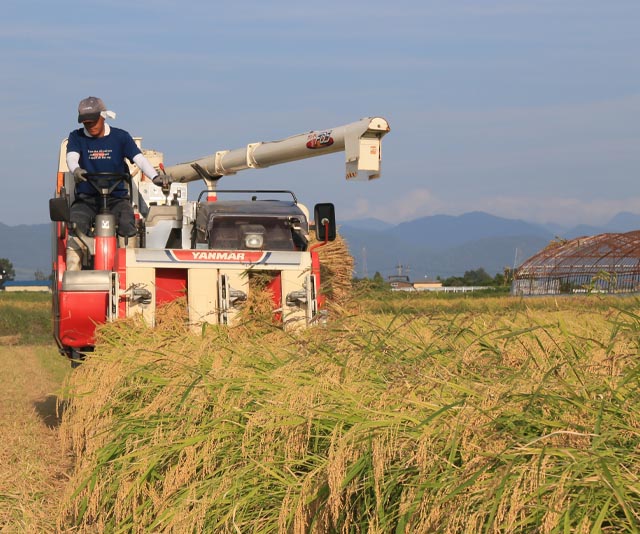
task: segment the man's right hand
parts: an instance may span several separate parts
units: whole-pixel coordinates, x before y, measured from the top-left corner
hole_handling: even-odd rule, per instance
[[[172,176],[168,174],[159,174],[152,179],[153,184],[162,188],[163,194],[168,195],[170,188],[171,184],[173,180]]]
[[[80,167],[77,167],[73,172],[74,179],[76,184],[86,181],[87,179],[84,175],[86,174],[86,170],[85,170]]]

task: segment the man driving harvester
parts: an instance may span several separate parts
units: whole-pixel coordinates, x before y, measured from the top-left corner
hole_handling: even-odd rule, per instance
[[[115,119],[116,114],[107,109],[102,99],[90,96],[80,101],[78,108],[78,122],[84,126],[71,132],[68,137],[66,163],[75,180],[75,199],[70,210],[70,219],[75,225],[75,229],[83,234],[89,234],[94,219],[100,209],[101,199],[96,189],[87,180],[97,173],[112,173],[117,174],[128,173],[128,167],[125,158],[136,165],[156,185],[164,188],[168,187],[170,180],[168,175],[160,174],[142,153],[129,133],[123,129],[112,127],[105,122],[106,118]],[[115,217],[120,244],[124,246],[129,240],[135,245],[136,228],[134,215],[129,196],[129,192],[124,181],[120,180],[119,184],[112,191],[108,200],[108,209]],[[67,270],[81,270],[81,244],[78,240],[71,238],[67,251]]]

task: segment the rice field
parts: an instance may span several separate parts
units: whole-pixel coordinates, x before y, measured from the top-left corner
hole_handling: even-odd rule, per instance
[[[51,315],[51,294],[20,292],[11,293],[2,291],[0,295],[0,345],[35,344],[51,343],[53,329]]]
[[[640,379],[638,355],[640,304],[636,298],[517,299],[513,298],[408,299],[405,295],[382,299],[361,297],[333,311],[329,325],[293,333],[282,332],[264,320],[249,320],[234,329],[205,328],[199,336],[188,334],[179,304],[165,308],[160,326],[154,331],[131,319],[101,329],[99,348],[69,380],[61,437],[75,453],[76,464],[58,526],[84,532],[391,533],[638,532],[640,525]]]

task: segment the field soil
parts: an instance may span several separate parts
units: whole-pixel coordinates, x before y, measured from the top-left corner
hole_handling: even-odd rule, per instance
[[[68,364],[58,355],[53,347],[40,345],[16,345],[19,336],[0,336],[0,435],[2,439],[0,450],[0,533],[44,533],[56,531],[56,519],[61,491],[68,479],[67,474],[71,465],[70,459],[63,450],[58,437],[58,427],[60,420],[57,411],[57,400],[62,380]]]

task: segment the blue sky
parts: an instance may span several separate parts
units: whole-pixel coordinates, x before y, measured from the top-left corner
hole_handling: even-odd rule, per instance
[[[101,96],[118,117],[111,123],[143,138],[144,146],[164,152],[167,165],[260,141],[268,141],[311,130],[339,126],[366,116],[385,116],[393,130],[383,140],[383,178],[373,182],[345,182],[342,153],[222,178],[220,188],[291,188],[305,204],[333,200],[340,220],[375,217],[394,223],[432,214],[458,214],[474,210],[538,222],[600,224],[620,211],[640,212],[640,8],[639,0],[430,0],[293,2],[276,0],[239,2],[144,0],[135,1],[4,0],[0,28],[0,146],[4,192],[0,197],[0,222],[11,225],[48,222],[48,199],[53,191],[59,144],[76,125],[77,101],[89,95]]]

